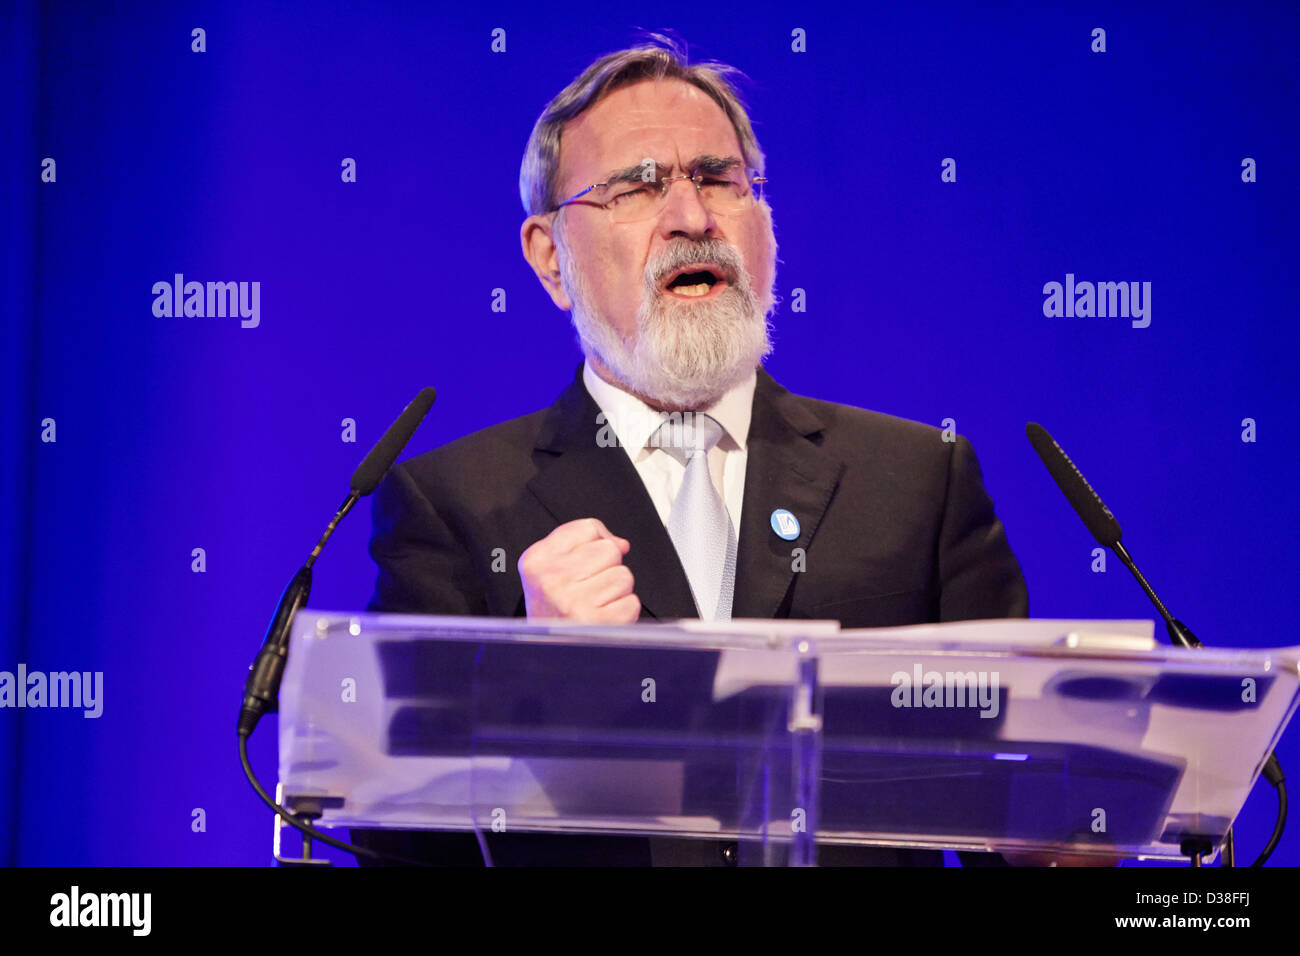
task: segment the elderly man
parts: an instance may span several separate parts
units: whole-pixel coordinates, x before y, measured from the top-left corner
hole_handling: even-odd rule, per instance
[[[570,312],[586,359],[554,406],[470,435],[395,467],[376,496],[371,550],[380,570],[371,609],[392,612],[543,617],[609,623],[686,618],[834,618],[851,627],[1025,615],[1026,589],[965,438],[948,441],[934,428],[848,406],[792,395],[759,364],[769,353],[776,251],[770,206],[763,198],[764,156],[722,64],[689,65],[673,46],[648,45],[611,54],[596,61],[544,109],[528,142],[519,183],[528,217],[520,231],[524,255],[557,307]],[[490,837],[496,862],[729,863],[735,848],[699,842],[509,835]],[[475,863],[480,851],[469,834],[367,835],[368,844],[456,863]],[[822,862],[936,863],[938,854],[823,848]],[[519,573],[494,572],[502,547]]]

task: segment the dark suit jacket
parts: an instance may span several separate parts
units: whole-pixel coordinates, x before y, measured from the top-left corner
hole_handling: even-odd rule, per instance
[[[945,442],[939,429],[879,413],[791,394],[760,368],[757,373],[738,546],[733,618],[838,618],[846,628],[1027,615],[1026,586],[982,482],[974,452],[964,436]],[[524,591],[515,566],[522,552],[561,523],[592,516],[632,544],[624,562],[633,574],[644,621],[697,617],[688,582],[673,545],[625,449],[597,443],[599,406],[586,390],[580,364],[573,380],[553,406],[461,438],[394,467],[376,493],[371,553],[380,570],[370,610],[405,613],[525,616]],[[798,540],[784,541],[770,528],[770,514],[779,507],[792,512],[801,524]],[[436,849],[448,861],[447,839],[457,838],[466,863],[479,858],[472,835],[450,834]],[[793,570],[794,548],[804,548],[805,569]],[[492,571],[503,547],[510,573]],[[584,858],[610,863],[601,852],[579,850]],[[375,845],[397,846],[390,837],[367,837]]]

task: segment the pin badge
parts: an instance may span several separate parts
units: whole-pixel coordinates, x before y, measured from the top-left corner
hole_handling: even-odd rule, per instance
[[[789,511],[785,509],[776,509],[771,513],[770,524],[775,534],[784,540],[791,541],[796,540],[800,534],[800,526],[796,517]]]

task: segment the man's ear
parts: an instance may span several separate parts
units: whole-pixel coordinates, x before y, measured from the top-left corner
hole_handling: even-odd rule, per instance
[[[523,255],[558,308],[566,312],[572,310],[572,303],[562,286],[557,247],[553,234],[555,214],[531,215],[521,226],[521,243]]]

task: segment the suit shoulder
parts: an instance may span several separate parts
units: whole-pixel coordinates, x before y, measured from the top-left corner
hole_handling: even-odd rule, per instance
[[[549,409],[545,408],[472,432],[400,462],[402,467],[417,480],[484,470],[499,472],[530,461],[531,454]]]
[[[946,455],[951,448],[951,440],[945,441],[943,430],[938,427],[901,417],[852,405],[799,395],[794,397],[825,424],[828,439],[837,441],[866,442],[900,451]]]

